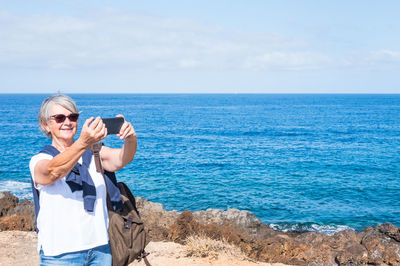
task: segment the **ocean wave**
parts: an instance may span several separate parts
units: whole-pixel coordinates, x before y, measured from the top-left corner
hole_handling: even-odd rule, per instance
[[[283,130],[275,129],[269,129],[260,131],[254,130],[256,131],[246,131],[242,132],[242,135],[247,136],[261,136],[282,137],[290,137],[309,136],[313,136],[314,134],[315,133],[310,130],[299,128],[294,128],[290,129]]]
[[[285,232],[319,232],[328,235],[332,235],[340,231],[346,230],[351,229],[349,230],[354,230],[354,229],[348,226],[342,225],[323,225],[312,223],[298,223],[292,224],[286,223],[282,223],[280,224],[269,224],[269,227],[275,230]]]
[[[8,191],[16,196],[21,200],[25,199],[32,200],[33,196],[32,195],[31,183],[21,182],[10,180],[3,180],[5,181],[0,181],[0,191]]]

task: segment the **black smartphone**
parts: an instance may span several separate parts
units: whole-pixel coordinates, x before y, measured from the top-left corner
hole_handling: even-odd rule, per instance
[[[107,135],[112,134],[118,134],[120,130],[122,125],[124,122],[124,118],[122,117],[115,117],[113,118],[102,118],[103,122],[105,125],[107,129]]]

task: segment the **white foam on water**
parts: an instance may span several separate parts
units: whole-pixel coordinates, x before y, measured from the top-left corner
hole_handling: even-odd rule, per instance
[[[303,232],[319,232],[328,235],[332,235],[340,231],[346,230],[351,229],[349,230],[354,230],[354,229],[348,226],[342,225],[330,225],[308,224],[269,224],[269,227],[275,230],[279,231],[288,232],[292,231]]]
[[[10,180],[3,180],[5,181],[0,181],[0,191],[8,191],[13,194],[21,200],[25,199],[32,200],[33,196],[32,194],[31,183],[22,182]]]

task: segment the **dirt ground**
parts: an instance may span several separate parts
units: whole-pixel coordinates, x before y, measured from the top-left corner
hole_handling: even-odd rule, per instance
[[[193,266],[214,265],[222,266],[229,265],[259,265],[268,266],[272,265],[277,266],[284,266],[284,264],[274,264],[254,262],[241,258],[237,258],[224,254],[220,254],[216,257],[208,257],[204,258],[192,257],[187,257],[185,254],[185,246],[171,242],[150,242],[146,249],[151,254],[147,257],[152,266],[184,266],[189,265]],[[37,240],[36,232],[8,231],[0,232],[0,265],[24,266],[39,265],[39,258],[36,250]],[[144,260],[140,262],[135,262],[130,264],[130,266],[145,266]]]

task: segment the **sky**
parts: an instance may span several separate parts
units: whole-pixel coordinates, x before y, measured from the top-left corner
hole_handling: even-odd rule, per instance
[[[344,0],[329,1],[293,0],[272,1],[266,0],[201,0],[171,0],[165,1],[107,0],[38,0],[32,1],[10,0],[0,0],[0,93],[249,93],[400,93],[400,21],[399,17],[400,1]]]

